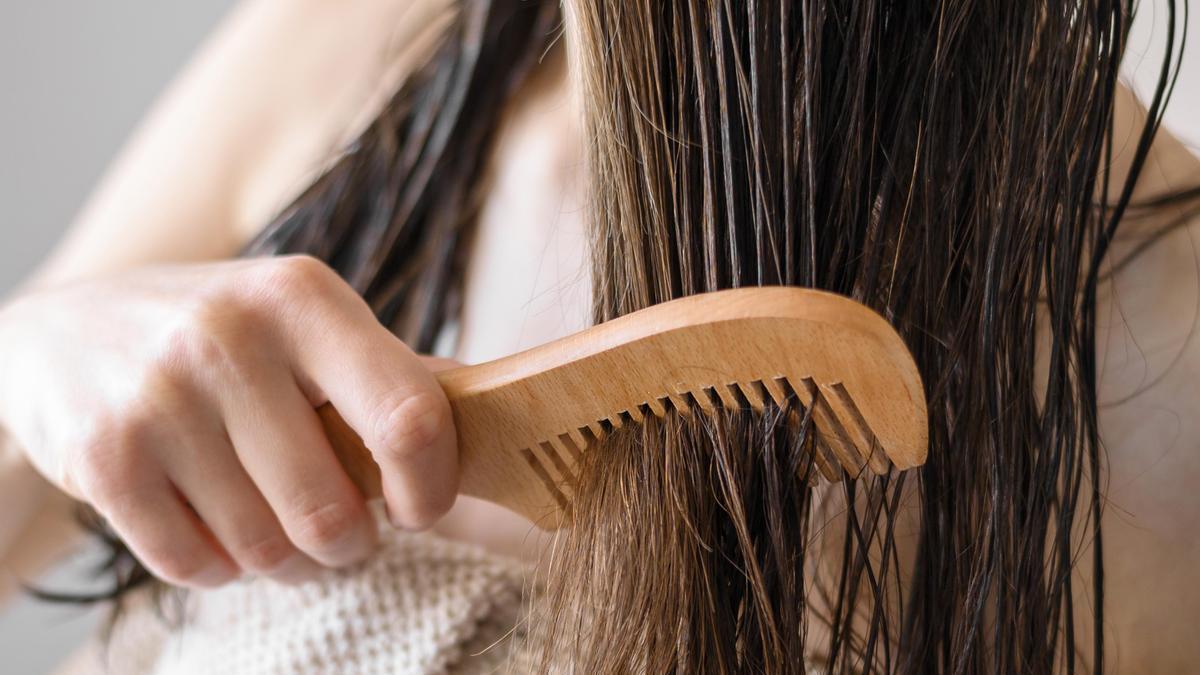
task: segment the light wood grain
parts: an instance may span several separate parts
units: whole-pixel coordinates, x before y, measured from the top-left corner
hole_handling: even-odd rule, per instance
[[[882,474],[923,464],[927,449],[927,421],[923,387],[915,363],[898,335],[882,316],[845,297],[810,289],[759,287],[696,295],[651,307],[542,346],[494,361],[437,374],[454,411],[462,471],[461,492],[507,506],[546,528],[562,526],[570,499],[575,459],[601,440],[607,429],[641,421],[645,415],[694,414],[719,407],[761,407],[794,395],[811,414],[818,431],[816,466],[825,478],[835,480],[867,470]],[[318,410],[339,458],[356,484],[369,498],[380,495],[379,470],[358,437],[328,404]]]

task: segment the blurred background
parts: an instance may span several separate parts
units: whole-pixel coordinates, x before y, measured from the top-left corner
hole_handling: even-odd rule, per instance
[[[66,228],[101,173],[153,99],[233,4],[234,0],[190,0],[183,2],[140,0],[69,1],[65,0],[0,2],[0,172],[0,295],[6,295],[42,258]],[[43,604],[24,597],[0,610],[0,674],[33,675],[50,672],[96,625],[99,612]],[[78,579],[78,570],[64,568],[40,583],[50,588],[70,588]]]
[[[37,1],[0,3],[0,161],[0,296],[6,294],[36,265],[67,226],[108,163],[151,102],[205,36],[234,4],[233,0],[193,0],[167,3],[148,0],[106,0],[102,2]],[[24,598],[0,609],[0,674],[31,675],[51,671],[96,625],[99,612],[43,604]],[[1153,79],[1162,57],[1161,46],[1167,28],[1158,0],[1145,0],[1135,23],[1124,74],[1144,96],[1148,94],[1140,84]],[[1189,19],[1193,47],[1168,114],[1168,126],[1195,150],[1200,148],[1200,14]],[[38,582],[50,588],[70,588],[80,571],[69,566]]]

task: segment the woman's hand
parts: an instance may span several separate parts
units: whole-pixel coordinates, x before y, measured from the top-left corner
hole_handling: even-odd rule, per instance
[[[361,496],[336,460],[313,408],[329,401],[362,437],[381,466],[389,516],[398,527],[419,528],[431,525],[454,502],[458,480],[455,435],[448,401],[424,361],[378,323],[364,301],[330,269],[310,257],[289,257],[148,269],[23,295],[0,311],[0,424],[11,433],[40,472],[71,496],[93,505],[155,574],[172,583],[204,587],[222,584],[245,572],[290,581],[309,577],[317,565],[340,566],[361,560],[375,545],[375,531]]]

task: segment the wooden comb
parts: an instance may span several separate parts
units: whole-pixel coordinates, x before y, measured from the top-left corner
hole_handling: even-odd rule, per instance
[[[927,418],[921,379],[910,353],[887,321],[863,305],[839,295],[801,288],[755,287],[690,296],[644,309],[536,348],[487,363],[440,372],[436,375],[451,404],[457,431],[461,474],[460,492],[508,507],[544,527],[561,525],[570,508],[575,462],[614,428],[641,422],[646,415],[667,416],[669,409],[685,415],[722,408],[763,410],[769,399],[781,407],[794,396],[817,428],[814,464],[824,478],[834,481],[869,470],[879,475],[923,464],[927,450]],[[357,435],[328,403],[318,411],[340,461],[367,498],[381,495],[379,469]]]

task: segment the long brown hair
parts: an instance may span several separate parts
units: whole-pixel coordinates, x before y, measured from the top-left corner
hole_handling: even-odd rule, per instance
[[[929,461],[915,475],[853,480],[816,490],[805,481],[807,428],[788,429],[789,411],[657,421],[588,458],[580,480],[581,523],[558,549],[550,583],[551,649],[568,649],[579,672],[791,672],[815,653],[830,671],[1042,672],[1075,670],[1080,653],[1090,669],[1103,670],[1102,458],[1097,426],[1094,329],[1097,274],[1158,123],[1170,71],[1171,53],[1132,167],[1120,194],[1108,195],[1098,180],[1112,128],[1113,102],[1131,7],[1122,2],[732,2],[574,0],[567,31],[587,113],[595,241],[596,319],[604,320],[679,296],[743,285],[796,284],[841,292],[880,310],[902,333],[926,381],[930,420]],[[1085,551],[1093,557],[1092,604],[1079,608],[1073,564]],[[917,504],[899,517],[906,480],[915,480]],[[901,523],[916,531],[915,546],[897,545]],[[1039,355],[1039,326],[1049,347]]]
[[[1041,672],[1104,668],[1103,548],[1100,521],[1104,470],[1096,420],[1095,316],[1100,267],[1154,136],[1177,66],[1169,49],[1129,176],[1115,195],[1096,177],[1110,161],[1114,93],[1133,3],[1116,0],[1022,3],[999,0],[859,2],[852,0],[568,0],[565,34],[586,113],[596,320],[604,320],[682,295],[743,285],[786,284],[823,288],[851,296],[881,311],[903,335],[923,374],[929,406],[930,451],[927,465],[913,472],[814,488],[805,478],[812,459],[810,425],[801,405],[687,418],[675,414],[623,432],[584,459],[573,527],[555,545],[544,598],[529,611],[546,667],[588,673],[797,672],[810,665],[832,672]],[[555,36],[559,10],[551,0],[463,0],[441,46],[345,155],[250,246],[248,254],[306,252],[325,259],[365,295],[385,324],[423,351],[456,315],[461,274],[497,116]],[[1072,564],[1085,551],[1093,557],[1090,604],[1079,607]]]

